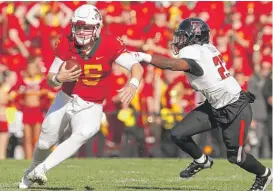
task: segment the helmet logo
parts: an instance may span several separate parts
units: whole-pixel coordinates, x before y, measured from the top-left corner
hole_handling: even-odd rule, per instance
[[[97,9],[95,9],[96,15],[95,13],[95,18],[96,20],[100,20],[101,22],[102,18],[101,15]]]
[[[191,25],[193,26],[193,30],[196,36],[197,35],[201,35],[201,25],[202,25],[200,21],[191,21]]]

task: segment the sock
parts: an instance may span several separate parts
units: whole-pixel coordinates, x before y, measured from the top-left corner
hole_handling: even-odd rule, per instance
[[[239,166],[242,168],[251,173],[255,174],[259,176],[263,176],[266,172],[266,167],[264,166],[251,155],[252,154],[247,153],[246,156],[246,158],[244,162]]]
[[[202,156],[200,158],[196,159],[193,160],[197,163],[204,163],[206,160],[206,155],[202,154]]]
[[[69,137],[69,138],[59,145],[56,148],[46,159],[45,161],[38,166],[41,169],[45,169],[46,171],[46,172],[63,162],[65,160],[72,156],[86,141],[86,138],[83,136],[78,134],[74,134]]]
[[[269,169],[267,167],[266,170],[264,174],[260,176],[263,177],[264,177],[268,175]]]
[[[197,160],[201,158],[203,154],[201,150],[196,144],[191,137],[183,139],[182,140],[174,138],[173,139],[174,143],[182,150],[188,154],[195,160]]]
[[[32,163],[31,164],[29,168],[28,169],[29,172],[33,171],[32,170],[46,159],[50,153],[51,152],[50,149],[45,149],[43,150],[38,148],[38,146],[36,145],[34,150]]]

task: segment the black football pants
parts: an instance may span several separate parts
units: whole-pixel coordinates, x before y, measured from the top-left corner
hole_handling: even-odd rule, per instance
[[[206,131],[212,130],[214,128],[221,128],[223,137],[224,143],[228,151],[239,151],[240,146],[242,149],[247,136],[248,129],[250,125],[252,117],[252,112],[250,104],[247,105],[232,122],[227,124],[218,122],[214,117],[212,112],[208,104],[202,104],[191,112],[180,122],[176,124],[171,133],[172,139],[180,148],[191,156],[195,159],[200,158],[202,154],[201,150],[194,142],[191,137],[196,134]]]
[[[189,154],[193,159],[197,159],[201,157],[203,153],[193,140],[192,137],[193,135],[216,128],[221,128],[222,132],[223,140],[227,150],[227,158],[229,162],[236,164],[247,171],[257,175],[261,175],[265,173],[265,167],[251,155],[244,152],[244,146],[247,136],[248,131],[252,118],[252,111],[249,103],[237,116],[233,121],[227,124],[221,123],[215,119],[212,112],[210,107],[205,103],[195,109],[191,112],[180,122],[175,125],[171,132],[171,137],[174,143],[182,150]]]

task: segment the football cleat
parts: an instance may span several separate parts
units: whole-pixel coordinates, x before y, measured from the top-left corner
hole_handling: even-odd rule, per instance
[[[194,161],[190,164],[187,168],[180,172],[180,177],[183,178],[189,178],[193,176],[200,171],[207,168],[211,168],[213,164],[213,162],[212,158],[211,158],[207,156],[206,155],[206,159],[204,163],[198,163]]]
[[[272,173],[271,169],[268,169],[268,173],[267,175],[263,177],[259,176],[256,176],[255,182],[254,183],[250,189],[248,190],[251,191],[265,191],[267,186],[272,182]]]
[[[27,175],[28,180],[39,184],[39,185],[43,185],[47,183],[47,178],[45,174],[45,170],[39,166],[37,167]]]
[[[26,189],[30,188],[30,186],[35,182],[33,182],[29,180],[28,179],[27,177],[30,172],[29,170],[26,170],[23,177],[22,177],[21,181],[18,186],[19,189]]]

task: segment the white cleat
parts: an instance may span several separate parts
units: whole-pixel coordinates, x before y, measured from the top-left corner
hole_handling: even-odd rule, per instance
[[[47,183],[47,178],[43,169],[38,167],[36,168],[27,175],[27,179],[32,182],[38,183],[39,185],[43,185]]]
[[[32,181],[28,180],[27,175],[30,173],[28,172],[30,171],[26,170],[23,177],[22,177],[21,181],[18,186],[19,189],[26,189],[30,188],[33,183]]]

